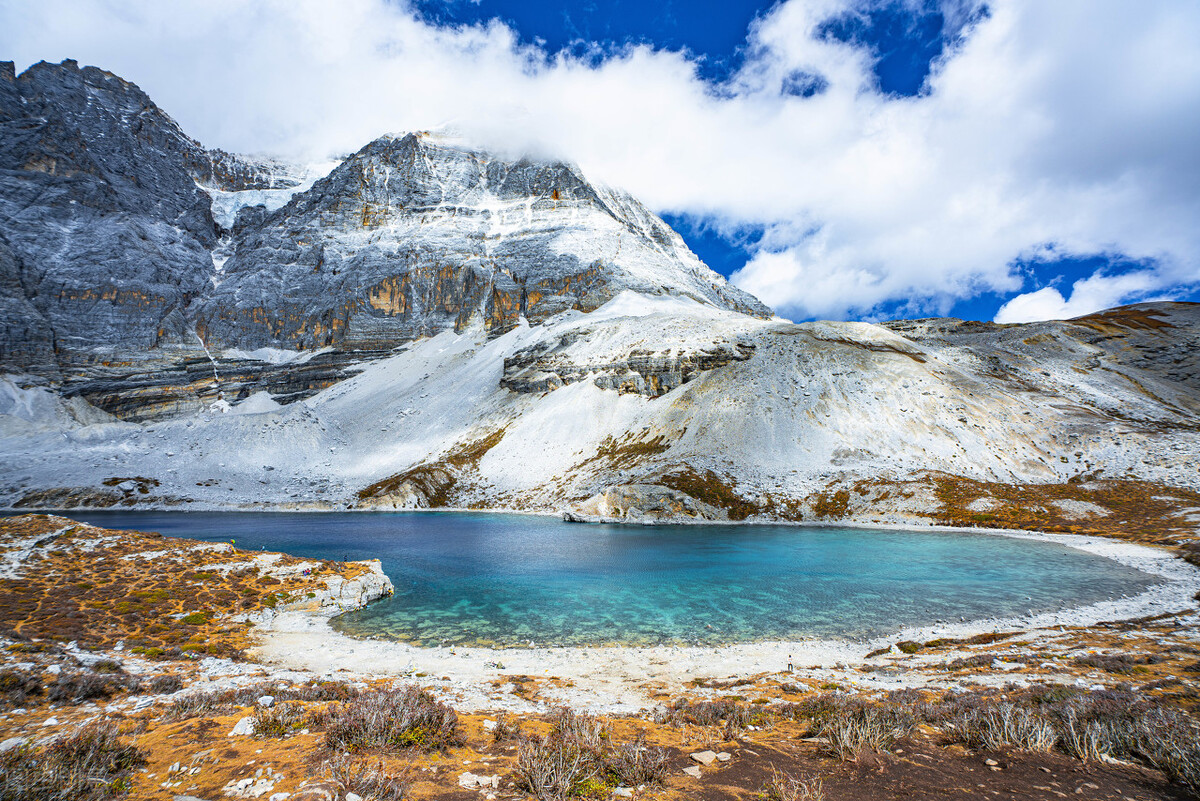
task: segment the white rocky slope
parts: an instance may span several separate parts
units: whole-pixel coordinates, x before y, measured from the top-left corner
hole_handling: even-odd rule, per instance
[[[4,465],[0,504],[26,508],[147,504],[191,508],[408,508],[430,506],[498,507],[623,518],[812,518],[826,490],[861,479],[898,483],[931,470],[981,481],[1053,483],[1095,478],[1134,478],[1195,490],[1200,484],[1200,396],[1196,366],[1200,305],[1145,304],[1066,323],[996,326],[944,320],[881,325],[824,322],[801,324],[759,319],[678,296],[648,296],[626,291],[592,313],[568,311],[488,340],[481,327],[445,332],[409,345],[307,400],[280,407],[264,394],[169,421],[139,424],[115,422],[7,382],[0,393],[0,452]],[[873,519],[905,519],[928,501],[918,493],[905,499],[875,496]]]

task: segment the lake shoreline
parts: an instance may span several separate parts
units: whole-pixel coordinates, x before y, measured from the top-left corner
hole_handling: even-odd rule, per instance
[[[330,624],[333,615],[284,611],[260,628],[262,643],[251,652],[253,657],[274,666],[329,675],[377,678],[388,676],[438,677],[439,689],[465,709],[489,710],[512,701],[488,690],[492,682],[511,672],[552,677],[568,684],[556,692],[562,703],[599,712],[634,712],[654,705],[651,690],[678,692],[699,678],[771,674],[788,675],[787,665],[803,666],[806,675],[868,691],[929,684],[922,674],[881,677],[860,668],[888,661],[886,655],[867,656],[896,642],[921,642],[942,639],[966,640],[976,636],[1016,630],[1025,641],[1044,633],[1189,609],[1200,586],[1200,571],[1175,557],[1171,550],[1099,537],[1001,529],[875,524],[878,529],[985,534],[1052,542],[1113,560],[1164,580],[1139,594],[1037,615],[987,619],[898,629],[895,633],[862,641],[835,638],[726,644],[713,646],[551,646],[530,648],[418,647],[395,641],[357,638],[337,631]]]

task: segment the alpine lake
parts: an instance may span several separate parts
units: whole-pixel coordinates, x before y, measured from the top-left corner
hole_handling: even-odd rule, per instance
[[[417,645],[517,646],[703,644],[820,638],[859,639],[887,634],[904,627],[1047,612],[1140,593],[1158,579],[1110,560],[1051,542],[967,532],[769,525],[710,525],[660,526],[571,524],[552,517],[468,512],[355,513],[72,511],[72,517],[107,528],[134,529],[205,541],[233,541],[240,549],[279,551],[302,557],[341,560],[378,559],[396,587],[396,595],[333,619],[333,627],[349,635],[398,640]]]

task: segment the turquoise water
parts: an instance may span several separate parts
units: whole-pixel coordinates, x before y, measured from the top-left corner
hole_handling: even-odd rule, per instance
[[[418,644],[528,645],[695,642],[710,643],[815,637],[861,638],[889,633],[903,626],[1049,611],[1139,592],[1156,581],[1150,576],[1108,560],[1049,543],[977,534],[770,526],[685,526],[651,527],[566,524],[554,518],[470,513],[321,513],[80,512],[72,516],[106,527],[143,529],[204,540],[235,540],[239,548],[285,551],[300,556],[339,559],[379,558],[397,588],[396,596],[334,620],[335,627],[354,635],[390,638]]]

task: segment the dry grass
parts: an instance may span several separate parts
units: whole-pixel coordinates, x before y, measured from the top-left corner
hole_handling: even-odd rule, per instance
[[[64,642],[75,641],[87,649],[105,649],[123,640],[130,653],[150,658],[188,658],[208,654],[237,658],[250,641],[250,624],[229,622],[227,615],[266,609],[324,587],[324,578],[336,576],[354,577],[364,569],[360,566],[318,561],[309,574],[281,580],[260,571],[253,559],[259,555],[150,533],[101,529],[54,516],[27,515],[0,520],[0,552],[44,533],[46,537],[22,563],[18,577],[0,579],[0,628],[22,638]],[[243,569],[213,571],[210,565],[246,562]],[[285,567],[307,561],[283,555],[274,567]]]
[[[0,755],[0,801],[94,801],[124,794],[130,789],[130,773],[145,762],[137,747],[121,742],[114,723],[94,721],[42,748],[18,747]]]
[[[658,483],[669,488],[679,491],[710,505],[727,511],[731,520],[743,520],[761,510],[759,506],[747,500],[735,492],[728,480],[723,480],[711,471],[706,470],[700,474],[690,467],[684,470],[671,473],[658,478]]]
[[[408,796],[410,785],[406,772],[398,776],[389,775],[384,762],[378,761],[374,762],[353,758],[346,755],[338,755],[323,764],[322,769],[326,776],[342,785],[348,793],[353,793],[372,801],[404,801]]]
[[[819,778],[805,779],[789,775],[772,767],[770,777],[761,792],[761,796],[767,801],[825,801],[823,785]]]
[[[671,443],[661,434],[648,438],[649,430],[645,430],[638,434],[628,433],[618,441],[609,435],[601,444],[597,450],[596,457],[609,460],[613,468],[628,468],[636,465],[646,458],[658,455],[670,449]]]
[[[1200,506],[1200,493],[1141,481],[1115,480],[1080,481],[1057,484],[1005,484],[980,481],[931,472],[928,476],[942,507],[933,518],[940,525],[969,526],[982,524],[996,528],[1011,528],[1108,536],[1142,542],[1173,544],[1193,534],[1192,526],[1178,514],[1185,508]],[[1076,521],[1061,511],[1052,501],[1083,501],[1110,510],[1109,515]],[[981,498],[994,498],[998,503],[985,516],[966,508],[970,503]]]

